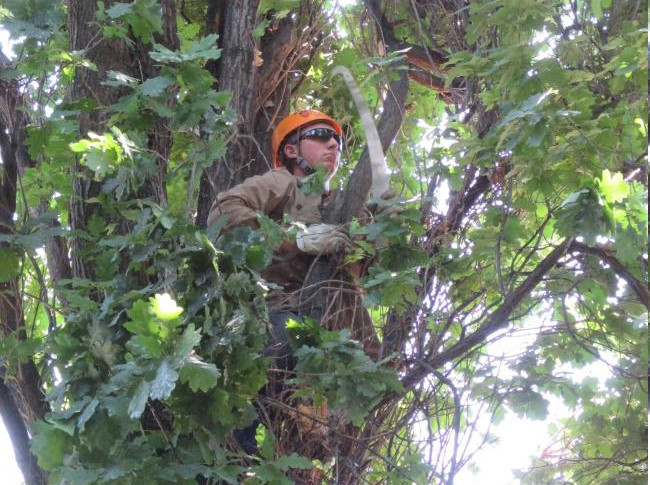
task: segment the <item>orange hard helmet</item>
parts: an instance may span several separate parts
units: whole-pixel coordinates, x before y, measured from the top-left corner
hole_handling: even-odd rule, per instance
[[[323,122],[329,124],[340,137],[342,137],[342,130],[340,126],[336,121],[326,114],[316,110],[302,110],[297,112],[290,114],[281,121],[273,131],[271,139],[272,158],[276,168],[280,168],[284,166],[279,159],[278,154],[281,145],[287,136],[297,129],[306,125],[318,122]]]

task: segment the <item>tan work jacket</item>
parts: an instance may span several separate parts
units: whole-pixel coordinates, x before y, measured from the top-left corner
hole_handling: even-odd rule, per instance
[[[285,169],[271,170],[263,175],[250,177],[242,183],[227,191],[220,193],[212,205],[208,219],[208,225],[216,221],[222,215],[228,216],[224,230],[229,230],[235,227],[246,226],[258,229],[257,211],[261,211],[278,223],[282,222],[284,214],[288,214],[293,221],[309,224],[322,222],[321,208],[330,203],[333,197],[301,193],[301,181]],[[268,297],[269,307],[276,310],[283,309],[291,310],[296,308],[298,294],[314,257],[303,253],[296,248],[290,251],[276,251],[271,264],[261,274],[266,280],[283,287],[283,291],[271,291]]]
[[[208,224],[215,222],[222,214],[227,216],[226,230],[241,226],[258,227],[257,211],[261,211],[278,223],[282,222],[284,214],[289,214],[294,221],[310,224],[322,222],[322,210],[335,202],[335,194],[324,196],[301,193],[301,181],[284,168],[249,178],[239,185],[218,195],[212,206],[208,219]],[[381,346],[368,313],[362,303],[362,293],[356,283],[343,270],[331,281],[318,290],[321,300],[327,303],[328,310],[322,317],[321,324],[329,330],[351,329],[353,338],[361,342],[367,354],[376,360],[381,356]],[[284,288],[269,292],[267,301],[270,311],[289,310],[297,313],[305,296],[300,293],[315,258],[295,248],[289,251],[276,251],[271,264],[261,273],[265,279]]]

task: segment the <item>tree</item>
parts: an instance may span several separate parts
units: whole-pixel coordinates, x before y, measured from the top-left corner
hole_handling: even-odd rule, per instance
[[[348,5],[290,0],[223,2],[6,0],[0,10],[2,25],[14,40],[12,57],[2,56],[0,131],[2,166],[0,201],[0,321],[2,325],[0,407],[27,483],[340,483],[448,483],[490,437],[476,426],[480,414],[496,422],[509,412],[540,419],[546,417],[549,396],[558,396],[575,410],[575,417],[561,424],[561,446],[547,450],[521,477],[527,483],[638,483],[647,480],[647,349],[647,75],[645,1],[368,1]],[[331,219],[347,224],[360,246],[344,264],[365,263],[360,282],[385,359],[374,363],[345,329],[333,330],[308,321],[296,324],[296,377],[282,385],[278,399],[256,395],[271,373],[260,354],[264,345],[265,291],[259,275],[279,240],[278,225],[263,219],[261,231],[237,230],[217,238],[219,226],[205,227],[210,202],[218,192],[268,167],[270,129],[288,110],[315,105],[343,122],[346,163],[338,180],[344,202]],[[328,74],[338,64],[350,67],[375,115],[401,209],[362,226],[353,216],[367,202],[371,170],[359,121],[344,83]],[[606,389],[566,375],[600,359],[612,370]],[[248,426],[263,409],[256,457],[240,451],[232,431]],[[328,410],[317,416],[301,411],[303,402],[327,403]],[[513,355],[493,355],[495,340],[517,346]]]

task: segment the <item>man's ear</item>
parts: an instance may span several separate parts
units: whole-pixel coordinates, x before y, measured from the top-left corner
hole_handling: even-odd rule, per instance
[[[297,144],[292,144],[288,143],[286,144],[285,144],[283,149],[284,153],[284,155],[288,158],[297,158],[298,156],[298,151]]]

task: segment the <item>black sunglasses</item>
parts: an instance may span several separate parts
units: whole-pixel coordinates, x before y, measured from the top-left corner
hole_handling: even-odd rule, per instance
[[[339,151],[342,149],[342,140],[340,136],[334,131],[330,129],[326,128],[312,128],[300,134],[299,140],[308,139],[316,140],[324,142],[329,141],[332,137],[337,143]]]

